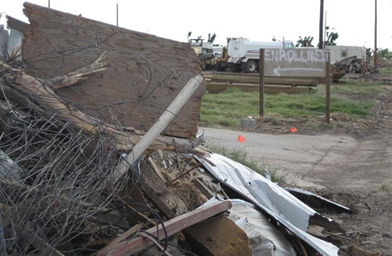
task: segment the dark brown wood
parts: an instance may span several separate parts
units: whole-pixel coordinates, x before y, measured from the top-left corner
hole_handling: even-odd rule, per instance
[[[253,254],[249,239],[246,233],[231,220],[225,216],[220,215],[218,217],[210,219],[187,228],[184,232],[195,250],[197,255],[220,256],[224,255],[237,256],[252,256]]]
[[[172,184],[173,183],[187,174],[199,167],[203,165],[204,163],[202,162],[200,162],[188,170],[180,174],[179,176],[172,180]]]
[[[28,31],[29,29],[29,24],[12,17],[7,15],[7,24],[8,28],[10,28],[18,31],[22,33],[24,33]]]
[[[133,127],[138,130],[147,131],[158,119],[188,81],[193,77],[201,73],[198,59],[193,50],[188,43],[182,43],[122,28],[28,3],[24,3],[24,11],[30,22],[30,30],[26,33],[22,49],[24,60],[29,67],[29,73],[46,79],[67,74],[91,63],[106,50],[109,65],[105,71],[99,74],[94,74],[81,84],[77,86],[59,89],[62,98],[71,103],[84,106],[89,110],[89,114],[104,121],[114,123],[118,122],[124,126]],[[163,134],[186,138],[194,138],[197,132],[198,116],[205,87],[201,85],[191,98],[168,127],[164,130]]]
[[[264,75],[264,71],[265,67],[264,58],[265,51],[264,49],[260,49],[259,68],[259,80],[260,78],[259,85],[259,116],[264,116]]]
[[[331,108],[330,104],[331,102],[330,97],[331,75],[330,57],[330,53],[328,51],[327,55],[326,70],[326,123],[330,123]]]
[[[211,204],[207,206],[199,208],[193,211],[184,214],[168,221],[164,223],[168,236],[175,234],[193,225],[209,218],[227,210],[231,207],[231,201],[224,201]],[[153,244],[153,242],[148,239],[144,237],[138,237],[133,239],[124,241],[117,243],[111,243],[103,249],[98,252],[97,255],[101,256],[109,254],[113,256],[125,256],[132,255]],[[145,231],[154,236],[158,236],[160,240],[164,239],[164,234],[162,226],[159,226],[158,232],[156,227],[153,227]],[[117,240],[124,240],[123,235]]]
[[[241,90],[241,91],[250,92],[259,92],[259,85],[257,84],[228,84],[216,83],[212,83],[210,84],[206,84],[207,91],[210,93],[219,93],[224,91],[230,88],[237,88]],[[264,88],[264,93],[267,94],[279,94],[277,93],[295,94],[304,93],[308,91],[308,88],[304,87],[281,86],[273,86],[265,85]]]
[[[320,0],[320,9],[319,26],[319,43],[318,47],[319,49],[323,49],[323,38],[324,26],[323,22],[324,6],[324,0]]]
[[[155,190],[151,189],[149,185],[143,182],[140,182],[139,185],[141,189],[146,195],[150,200],[152,204],[168,218],[174,218],[175,216],[174,212],[166,205],[154,191]]]
[[[255,84],[259,85],[259,74],[255,73],[205,73],[204,76],[206,80],[207,86],[209,82],[210,83],[225,83],[229,85],[231,84],[235,84],[239,83],[244,84]],[[268,85],[278,85],[313,86],[317,86],[319,78],[320,79],[324,77],[268,77],[264,77],[264,83]]]
[[[64,254],[57,250],[51,245],[47,242],[42,239],[42,238],[38,236],[37,232],[33,231],[31,228],[27,228],[27,229],[23,234],[26,241],[31,241],[32,245],[33,245],[39,250],[41,250],[49,254],[46,255],[55,256],[65,256]]]
[[[199,180],[201,179],[196,179],[192,180],[192,182],[200,191],[207,199],[209,199],[213,197],[214,197],[214,195],[212,191],[206,187],[202,181]]]

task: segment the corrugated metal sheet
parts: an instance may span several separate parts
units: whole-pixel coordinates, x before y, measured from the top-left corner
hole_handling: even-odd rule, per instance
[[[338,212],[352,213],[351,209],[347,207],[332,201],[328,199],[315,194],[309,191],[303,189],[295,188],[285,188],[285,189],[300,200],[302,201],[311,207],[318,208],[327,208],[332,209]]]
[[[296,236],[308,244],[321,254],[329,256],[333,255],[337,255],[339,249],[332,244],[319,239],[307,233],[306,230],[309,224],[309,218],[319,214],[286,191],[257,173],[239,163],[218,154],[213,153],[204,163],[204,167],[217,179],[224,184],[242,195],[257,206],[267,214],[282,224]]]
[[[260,255],[267,256],[293,256],[297,255],[294,249],[282,233],[269,222],[266,216],[262,214],[255,205],[238,199],[231,200],[232,204],[232,209],[231,207],[229,218],[236,222],[237,225],[247,233],[249,239],[252,247],[254,256]]]

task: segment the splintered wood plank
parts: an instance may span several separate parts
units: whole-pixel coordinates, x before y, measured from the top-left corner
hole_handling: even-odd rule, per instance
[[[188,228],[184,231],[189,239],[193,249],[200,255],[209,256],[223,256],[227,255],[234,256],[253,256],[252,249],[250,245],[250,241],[246,233],[231,220],[225,216],[218,216]]]
[[[175,41],[125,29],[96,21],[31,4],[26,2],[24,11],[30,22],[30,29],[25,35],[24,42],[22,48],[23,58],[28,67],[28,72],[32,75],[44,78],[50,78],[69,73],[94,61],[106,50],[109,66],[105,71],[92,75],[80,85],[59,89],[58,93],[61,97],[77,106],[82,106],[87,113],[110,123],[133,127],[137,129],[147,131],[158,119],[180,91],[191,78],[201,73],[198,59],[189,44]],[[172,122],[163,132],[166,135],[188,138],[195,137],[197,130],[198,116],[201,105],[201,98],[206,90],[203,84],[198,89]]]
[[[167,235],[170,236],[179,232],[184,229],[218,214],[227,210],[231,207],[231,201],[223,201],[210,204],[187,213],[165,222],[164,225],[166,229]],[[113,256],[128,255],[132,255],[153,244],[152,241],[144,237],[138,237],[136,238],[116,243],[111,243],[96,254],[99,256],[107,255],[109,254]],[[160,241],[165,238],[162,226],[160,224],[157,231],[157,227],[153,227],[145,231],[149,234],[153,236],[158,236]],[[115,241],[123,240],[124,234]]]

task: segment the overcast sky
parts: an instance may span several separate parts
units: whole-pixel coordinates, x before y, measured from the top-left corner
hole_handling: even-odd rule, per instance
[[[141,1],[119,0],[50,0],[51,8],[66,12],[115,25],[116,21],[116,3],[119,3],[119,25],[125,28],[179,41],[187,41],[187,32],[192,31],[192,37],[201,36],[206,39],[209,33],[217,33],[216,43],[225,44],[227,37],[244,37],[254,41],[270,41],[274,37],[279,40],[285,39],[296,42],[300,36],[314,36],[314,46],[319,41],[318,36],[320,1],[316,0],[253,0],[237,1],[227,0],[223,1],[201,0],[192,1],[178,0],[145,0]],[[327,25],[340,35],[336,42],[340,45],[346,45],[374,47],[374,34],[375,0],[324,0],[324,9],[327,13]],[[392,0],[378,0],[378,47],[392,49]],[[23,0],[0,0],[0,11],[27,22],[27,18],[23,14]],[[32,0],[28,2],[48,7],[48,0]]]

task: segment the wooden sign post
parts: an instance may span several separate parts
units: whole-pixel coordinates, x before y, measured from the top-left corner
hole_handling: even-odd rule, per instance
[[[259,92],[259,116],[264,116],[264,52],[265,54],[264,49],[260,49],[259,68],[260,81]]]
[[[326,120],[329,124],[330,116],[330,60],[329,55],[326,54],[325,50],[302,48],[298,48],[296,49],[260,49],[260,59],[259,63],[260,81],[260,92],[259,101],[260,105],[259,112],[259,116],[264,116],[264,78],[267,77],[273,78],[274,77],[315,77],[319,78],[321,77],[326,78]]]
[[[327,55],[326,70],[326,123],[330,123],[331,106],[330,105],[330,87],[331,73],[330,58],[330,54],[328,51]]]

